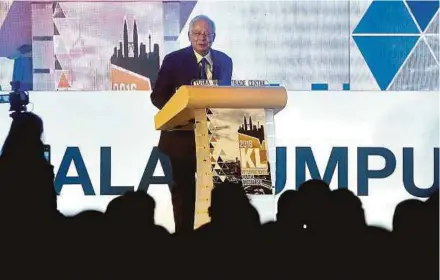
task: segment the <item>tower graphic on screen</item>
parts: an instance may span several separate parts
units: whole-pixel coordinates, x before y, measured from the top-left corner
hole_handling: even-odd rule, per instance
[[[123,40],[119,42],[119,46],[115,46],[113,54],[111,58],[112,76],[112,90],[151,90],[154,86],[159,68],[160,64],[159,51],[159,44],[154,44],[152,48],[151,34],[147,37],[148,42],[147,45],[141,42],[139,45],[139,40],[137,24],[135,18],[133,25],[132,39],[130,42],[127,22],[124,18],[123,33]]]

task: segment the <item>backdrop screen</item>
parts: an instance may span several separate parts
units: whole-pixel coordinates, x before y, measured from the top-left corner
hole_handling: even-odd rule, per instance
[[[0,87],[4,90],[10,90],[10,80],[21,80],[23,88],[37,90],[149,90],[157,77],[157,72],[165,55],[180,48],[188,46],[188,24],[193,17],[200,14],[208,15],[216,23],[216,37],[213,47],[228,54],[234,62],[233,79],[262,79],[284,85],[290,90],[326,89],[331,90],[388,90],[395,91],[408,90],[427,91],[439,89],[439,1],[224,1],[179,1],[165,2],[97,1],[37,2],[1,0],[0,6]]]

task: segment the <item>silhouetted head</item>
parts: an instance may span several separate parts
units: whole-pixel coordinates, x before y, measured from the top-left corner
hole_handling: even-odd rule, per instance
[[[296,203],[298,198],[298,194],[297,191],[293,190],[285,190],[280,196],[277,202],[277,221],[282,223],[292,221],[293,217],[297,216],[299,214],[295,212]]]
[[[30,112],[24,112],[14,116],[9,132],[2,149],[2,158],[23,159],[21,158],[32,159],[39,158],[44,159],[44,146],[42,141],[43,127],[43,122],[41,118],[35,114]]]
[[[154,224],[154,219],[155,209],[156,205],[154,199],[148,194],[145,191],[139,190],[137,191],[129,191],[125,193],[125,194],[114,199],[108,204],[106,211],[106,215],[110,219],[114,219],[118,221],[123,221],[137,223],[142,223],[143,225],[150,224]]]
[[[399,203],[396,207],[393,218],[393,232],[403,232],[408,233],[417,231],[420,227],[424,220],[425,206],[424,202],[416,199],[409,199]]]
[[[327,225],[328,220],[327,215],[329,215],[329,200],[330,188],[323,180],[311,179],[301,184],[298,189],[297,200],[298,202],[295,208],[299,215],[298,220],[308,232],[323,233]]]
[[[325,181],[317,179],[311,179],[302,183],[298,188],[298,190],[304,193],[309,193],[315,195],[325,195],[329,193],[330,192],[330,188],[328,184]]]
[[[334,228],[337,231],[347,231],[351,232],[354,230],[358,231],[362,230],[366,225],[365,215],[363,209],[361,200],[354,193],[347,189],[339,189],[333,190],[330,194],[330,206],[331,216],[330,218]]]

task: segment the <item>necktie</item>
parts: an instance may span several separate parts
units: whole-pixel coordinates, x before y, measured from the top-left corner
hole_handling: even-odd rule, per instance
[[[200,63],[200,79],[207,79],[206,67],[208,63],[209,64],[206,58],[202,58],[201,62]]]

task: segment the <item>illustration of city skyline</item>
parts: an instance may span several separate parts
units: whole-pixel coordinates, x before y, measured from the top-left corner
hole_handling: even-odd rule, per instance
[[[113,54],[110,60],[112,65],[115,65],[132,72],[143,76],[149,79],[153,87],[157,78],[157,74],[160,66],[160,57],[159,53],[160,51],[159,44],[156,43],[152,44],[151,33],[149,35],[148,33],[147,44],[145,44],[139,39],[138,28],[135,17],[133,20],[132,35],[130,38],[127,24],[127,20],[125,17],[123,28],[123,38],[119,41],[119,45],[113,48]]]
[[[147,3],[135,2],[130,4],[114,2],[107,3],[92,2],[88,3],[67,2],[58,4],[63,14],[53,18],[58,35],[54,36],[54,45],[55,55],[61,69],[58,74],[64,73],[70,84],[69,90],[112,90],[111,61],[114,54],[114,48],[120,46],[119,42],[124,40],[124,23],[126,23],[127,37],[127,43],[133,45],[134,22],[136,21],[137,29],[137,35],[139,46],[138,51],[140,52],[141,44],[145,45],[145,51],[148,52],[148,41],[151,40],[152,52],[156,51],[155,64],[160,64],[160,60],[163,56],[163,7],[162,3],[152,2]],[[116,65],[136,73],[143,71],[137,70],[140,64],[135,58],[135,67],[131,66],[133,60],[121,60],[117,58],[112,60]],[[111,16],[112,20],[107,20],[107,15]],[[125,67],[125,63],[130,66]]]

